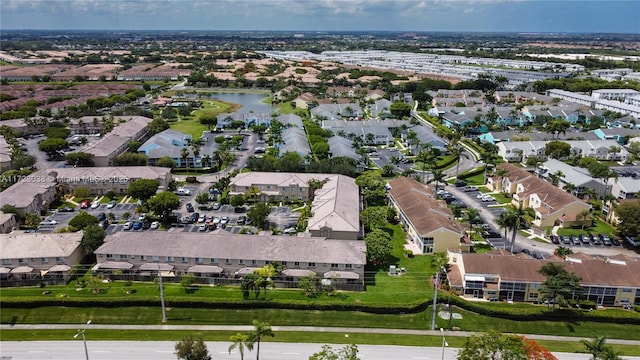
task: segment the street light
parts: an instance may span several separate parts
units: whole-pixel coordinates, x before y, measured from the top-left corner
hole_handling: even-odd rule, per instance
[[[442,360],[444,360],[444,355],[445,347],[448,347],[448,343],[446,342],[445,335],[443,328],[440,328],[440,329],[442,336]]]
[[[436,274],[434,286],[434,294],[432,308],[433,306],[433,311],[431,325],[431,331],[435,330],[436,317],[437,297],[437,293],[440,276],[440,270],[444,271],[445,275],[446,273],[446,269],[442,266],[441,265]]]
[[[91,320],[88,320],[83,329],[79,329],[77,333],[74,335],[74,339],[78,337],[80,335],[82,335],[83,344],[84,346],[85,356],[86,360],[89,360],[89,358],[87,346],[86,341],[85,332],[89,324],[90,325],[91,324]]]

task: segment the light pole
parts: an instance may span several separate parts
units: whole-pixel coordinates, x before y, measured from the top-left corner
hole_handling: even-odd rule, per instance
[[[88,320],[83,329],[79,329],[77,333],[74,335],[74,339],[78,337],[78,335],[81,335],[82,337],[84,347],[85,355],[86,360],[89,360],[88,350],[87,348],[85,332],[89,324],[90,325],[91,324],[91,320]]]
[[[440,328],[440,329],[442,336],[442,354],[441,356],[442,360],[444,360],[444,357],[445,347],[449,346],[448,345],[447,341],[446,343],[445,334],[443,328]]]
[[[437,296],[437,286],[438,288],[440,270],[438,267],[434,283],[434,290],[433,303],[432,305],[433,309],[431,325],[431,331],[435,330],[436,316]]]
[[[163,288],[162,275],[160,267],[160,265],[158,262],[158,274],[159,278],[160,296],[161,301],[162,317],[162,322],[164,323],[167,321],[166,314],[164,297]]]

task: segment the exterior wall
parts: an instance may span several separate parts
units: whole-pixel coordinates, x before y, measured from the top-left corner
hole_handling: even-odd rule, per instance
[[[78,246],[73,253],[66,257],[62,257],[58,258],[54,257],[33,257],[20,259],[14,258],[10,259],[6,258],[1,258],[2,264],[0,265],[14,268],[20,266],[28,266],[33,268],[35,274],[36,270],[39,274],[39,270],[46,270],[55,265],[66,264],[64,265],[74,266],[80,263],[85,254],[82,246]],[[37,254],[33,255],[37,256]]]
[[[586,203],[575,202],[567,205],[563,208],[548,215],[543,217],[540,221],[538,226],[544,227],[549,226],[553,226],[557,220],[561,220],[563,227],[570,227],[579,221],[562,221],[562,215],[568,213],[577,214],[584,210],[589,210],[590,206]]]
[[[114,255],[110,258],[103,254],[98,254],[97,259],[98,263],[109,261],[122,262],[127,262],[134,265],[130,272],[135,273],[141,265],[156,262],[173,265],[176,276],[180,276],[186,274],[186,270],[193,265],[213,265],[218,266],[224,269],[222,276],[233,277],[238,270],[247,267],[263,267],[269,263],[268,261],[247,259],[193,258],[176,256],[172,257],[145,257],[133,255]],[[364,279],[364,265],[342,264],[295,262],[290,262],[282,263],[283,268],[312,270],[322,277],[325,272],[332,271],[351,271],[356,273],[360,276],[360,280]]]
[[[310,193],[309,186],[297,184],[290,186],[279,186],[271,184],[252,184],[256,187],[263,193],[258,196],[263,201],[273,200],[277,201],[282,200],[301,200],[305,201],[309,199]],[[231,193],[235,194],[240,193],[245,193],[249,191],[250,187],[231,184]]]
[[[310,230],[311,236],[314,237],[325,237],[333,239],[348,240],[359,240],[359,232],[341,231],[334,231],[330,229],[320,229],[316,230]]]
[[[9,233],[14,230],[13,229],[17,227],[17,223],[15,214],[7,213],[2,213],[0,210],[0,233]]]

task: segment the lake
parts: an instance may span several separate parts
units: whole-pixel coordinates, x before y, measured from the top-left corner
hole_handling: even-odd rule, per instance
[[[262,102],[267,96],[264,94],[242,93],[221,92],[219,93],[210,93],[206,98],[216,99],[224,102],[238,104],[242,106],[238,111],[239,112],[247,114],[251,112],[258,114],[269,114],[273,111],[271,105]]]

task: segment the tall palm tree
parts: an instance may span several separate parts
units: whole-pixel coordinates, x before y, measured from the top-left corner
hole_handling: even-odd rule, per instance
[[[502,212],[495,220],[496,224],[498,225],[500,229],[504,229],[504,237],[505,239],[504,248],[506,251],[506,245],[507,233],[508,231],[511,227],[511,220],[508,212]]]
[[[464,221],[468,222],[469,224],[469,239],[471,239],[471,235],[473,228],[473,224],[481,220],[480,215],[480,210],[476,208],[467,208],[464,214]]]
[[[498,183],[500,184],[500,191],[505,192],[503,188],[502,182],[504,178],[509,176],[509,172],[507,169],[503,168],[498,168],[495,172],[495,174],[499,179]],[[498,190],[496,189],[494,188],[494,190]]]
[[[512,233],[512,238],[510,242],[510,252],[513,253],[515,244],[516,237],[517,233],[521,226],[521,225],[525,220],[525,211],[522,204],[517,207],[518,208],[514,207],[507,211],[509,214],[510,219],[509,224],[511,225]]]
[[[257,352],[256,356],[256,360],[259,360],[260,347],[260,343],[263,337],[269,336],[274,337],[275,336],[269,324],[265,322],[261,322],[254,319],[253,322],[254,329],[250,335],[250,342],[257,344],[256,350]]]
[[[548,176],[551,178],[551,182],[554,186],[558,186],[560,179],[565,175],[562,171],[558,170]]]
[[[250,335],[241,333],[236,334],[231,336],[229,340],[233,343],[228,347],[228,352],[230,353],[237,348],[240,354],[242,360],[244,359],[244,353],[245,349],[252,351],[254,345],[251,341]]]
[[[460,159],[464,157],[468,159],[469,155],[466,153],[465,149],[458,145],[450,145],[448,146],[447,147],[447,152],[455,159],[456,163],[456,168],[455,177],[456,181],[458,179],[459,169]]]
[[[489,165],[493,165],[495,166],[497,159],[497,153],[493,151],[485,151],[480,154],[480,159],[485,165],[484,167],[483,184],[487,184],[487,176]]]
[[[188,172],[188,166],[187,159],[189,155],[189,150],[187,147],[183,147],[181,150],[181,158],[187,170],[187,174]]]
[[[427,183],[435,182],[435,188],[438,189],[438,187],[439,183],[443,183],[445,182],[446,174],[441,170],[433,170],[432,173],[432,177]]]
[[[588,209],[585,209],[576,214],[576,220],[581,220],[581,230],[584,230],[585,224],[588,219],[590,212]]]
[[[202,163],[203,167],[209,167],[211,164],[212,159],[210,155],[206,154],[202,157]]]

